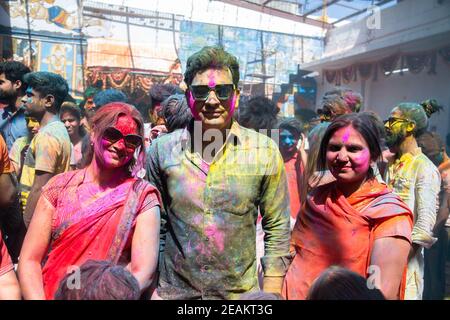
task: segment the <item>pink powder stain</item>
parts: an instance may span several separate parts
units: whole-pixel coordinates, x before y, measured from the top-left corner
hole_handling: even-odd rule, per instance
[[[370,166],[370,153],[368,149],[365,149],[361,151],[361,155],[355,158],[355,166],[354,168],[355,172],[362,173],[363,173],[367,172]]]
[[[123,115],[118,117],[115,128],[116,127],[123,135],[133,134],[137,134],[138,132],[137,124],[136,123],[132,117]]]
[[[192,94],[193,93],[189,91],[189,106],[192,114],[195,120],[201,120],[199,113],[196,111],[195,106],[195,100]]]
[[[208,85],[210,88],[214,88],[216,85],[215,74],[215,70],[211,70],[209,74],[208,75],[209,82]]]
[[[202,222],[202,215],[196,215],[192,220],[193,224],[196,225],[200,225]]]
[[[237,95],[233,93],[233,97],[230,104],[230,107],[228,115],[226,121],[229,121],[233,115],[235,110],[235,107],[237,99]]]
[[[347,143],[349,139],[351,132],[350,128],[346,128],[346,131],[343,137],[342,141],[345,143]]]
[[[215,245],[220,253],[221,252],[224,250],[224,234],[217,229],[217,226],[213,225],[212,225],[205,227],[205,236],[206,236],[212,240],[213,240]]]

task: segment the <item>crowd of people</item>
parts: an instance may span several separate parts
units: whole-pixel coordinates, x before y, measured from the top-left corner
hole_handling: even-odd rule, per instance
[[[429,117],[443,108],[432,98],[423,102],[398,102],[385,121],[364,105],[362,95],[350,89],[336,88],[324,94],[312,119],[282,118],[278,104],[264,97],[241,97],[239,89],[239,66],[237,58],[220,47],[205,47],[188,58],[184,75],[185,90],[171,84],[156,84],[150,89],[148,105],[133,106],[123,92],[115,89],[87,89],[81,104],[71,97],[66,80],[54,73],[31,70],[18,61],[0,62],[0,289],[0,299],[256,299],[350,300],[355,299],[443,299],[445,294],[445,265],[447,257],[447,229],[450,205],[450,164],[445,145],[437,134],[428,130]]]

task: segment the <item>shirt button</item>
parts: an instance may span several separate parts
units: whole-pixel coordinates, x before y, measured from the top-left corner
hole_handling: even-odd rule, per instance
[[[208,243],[209,239],[208,237],[207,237],[205,237],[205,241],[207,241]]]

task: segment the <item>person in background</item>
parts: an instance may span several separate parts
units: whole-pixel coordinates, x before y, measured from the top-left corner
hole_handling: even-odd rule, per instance
[[[277,115],[279,111],[275,103],[271,100],[265,97],[260,96],[256,96],[248,99],[245,99],[245,103],[238,108],[237,120],[239,124],[247,128],[252,129],[260,133],[265,134],[269,136],[272,135],[270,131],[277,128]]]
[[[58,289],[55,294],[55,300],[138,300],[140,296],[140,288],[137,279],[125,267],[117,265],[109,261],[89,260],[79,267],[79,280],[80,286],[76,287],[72,283],[73,274],[67,274],[61,281]]]
[[[442,180],[439,198],[439,210],[437,216],[435,225],[433,229],[433,235],[438,239],[434,245],[428,249],[424,249],[424,283],[423,300],[443,300],[445,296],[446,286],[446,265],[448,246],[448,235],[445,226],[449,216],[449,203],[450,199],[449,195],[450,177],[450,160],[445,152],[445,148],[442,140],[436,133],[426,132],[417,138],[417,142],[422,151],[433,163],[438,169]]]
[[[322,272],[319,277],[315,279],[309,290],[306,300],[386,300],[380,290],[369,283],[367,279],[359,274],[348,269],[337,266],[331,266]]]
[[[38,120],[40,129],[31,142],[25,157],[20,181],[21,203],[24,210],[24,221],[26,226],[28,226],[32,217],[43,187],[54,175],[70,170],[70,139],[64,124],[60,122],[58,115],[61,105],[67,96],[68,92],[68,84],[61,76],[50,72],[33,72],[26,75],[24,79],[28,86],[23,101],[25,105],[27,115]]]
[[[192,120],[192,114],[187,104],[184,94],[175,94],[163,101],[161,111],[164,119],[168,134],[178,129],[184,129]]]
[[[0,101],[6,104],[5,108],[0,109],[0,134],[2,134],[6,142],[8,150],[11,150],[13,143],[19,138],[27,135],[28,133],[27,127],[25,119],[24,108],[21,108],[22,104],[21,99],[25,95],[26,85],[24,82],[24,76],[31,71],[30,69],[22,63],[15,61],[7,61],[5,62],[0,62]]]
[[[165,121],[164,117],[162,113],[162,104],[164,100],[175,94],[184,94],[183,90],[179,87],[175,85],[171,84],[154,84],[151,88],[149,92],[150,98],[150,103],[147,109],[141,111],[144,117],[145,125],[145,138],[146,146],[148,146],[157,138],[161,135],[167,133],[167,129],[165,125]]]
[[[340,265],[353,271],[366,278],[374,278],[375,284],[387,299],[401,299],[404,293],[402,280],[406,268],[408,252],[411,246],[412,214],[407,205],[386,186],[375,178],[371,163],[376,162],[381,156],[379,132],[371,116],[364,113],[360,114],[353,113],[338,117],[330,123],[321,141],[315,171],[320,173],[318,187],[313,188],[302,207],[292,233],[292,243],[296,254],[284,280],[283,294],[286,299],[305,299],[313,282],[324,270],[333,265]],[[327,168],[336,180],[325,184],[320,184],[320,180]]]
[[[111,89],[102,90],[98,92],[93,96],[93,100],[95,111],[97,111],[103,106],[109,103],[114,102],[122,102],[126,103],[128,102],[128,98],[125,93],[119,90],[110,88]]]
[[[321,106],[317,111],[322,122],[331,121],[340,115],[352,113],[358,113],[362,109],[363,105],[363,98],[359,93],[347,88],[338,87],[325,93],[322,99]]]
[[[16,277],[13,264],[9,255],[8,250],[3,240],[2,232],[0,230],[0,300],[20,300],[21,297],[19,284]],[[4,211],[2,210],[9,208],[14,201],[16,194],[16,187],[11,176],[13,169],[10,163],[6,144],[2,136],[0,134],[0,216],[0,226],[3,222]]]
[[[28,131],[28,135],[17,139],[14,143],[9,154],[10,160],[19,181],[21,176],[25,156],[32,139],[39,131],[39,123],[36,119],[27,116],[26,120]]]
[[[292,230],[295,224],[296,219],[301,206],[300,198],[302,181],[303,181],[304,169],[304,165],[301,158],[300,153],[297,147],[301,138],[302,140],[301,122],[294,118],[288,118],[281,121],[278,127],[280,131],[279,135],[280,139],[279,145],[280,151],[284,161],[288,184],[289,191],[290,205],[291,212],[290,217],[291,224],[290,225]]]
[[[439,195],[441,184],[440,174],[436,166],[423,153],[417,142],[416,137],[421,135],[428,127],[428,118],[423,106],[416,103],[401,103],[392,109],[389,119],[385,120],[386,141],[391,153],[395,154],[394,160],[388,165],[386,181],[390,188],[406,203],[413,213],[414,217],[414,226],[411,237],[413,245],[410,250],[408,261],[408,270],[406,282],[405,300],[421,300],[423,292],[424,264],[424,257],[423,248],[430,248],[437,240],[433,234],[439,203]]]
[[[85,128],[81,124],[81,110],[74,103],[68,102],[64,102],[61,106],[59,114],[61,122],[65,125],[70,138],[71,144],[71,156],[70,165],[72,170],[76,169],[80,169],[84,167],[85,163],[83,159],[88,151],[88,145],[90,142]]]

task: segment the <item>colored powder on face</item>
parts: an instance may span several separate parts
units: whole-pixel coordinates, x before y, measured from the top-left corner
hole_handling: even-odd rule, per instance
[[[193,93],[189,91],[189,106],[192,114],[195,120],[201,120],[201,119],[198,113],[195,108],[195,100],[192,94]]]
[[[236,101],[237,99],[237,95],[233,93],[233,95],[230,105],[230,107],[228,115],[226,121],[229,121],[233,115],[235,110]]]
[[[355,171],[358,172],[363,172],[367,171],[370,165],[370,153],[368,149],[364,149],[363,151],[362,149],[361,155],[355,159],[356,161]]]
[[[119,116],[116,123],[115,128],[119,130],[124,136],[130,134],[138,134],[138,130],[137,125],[133,118],[129,116]]]
[[[215,75],[214,71],[212,70],[211,70],[208,76],[209,80],[208,86],[211,88],[214,88],[216,86]]]
[[[342,143],[347,143],[349,139],[350,135],[350,130],[351,132],[350,128],[347,128],[342,140],[344,142]]]

